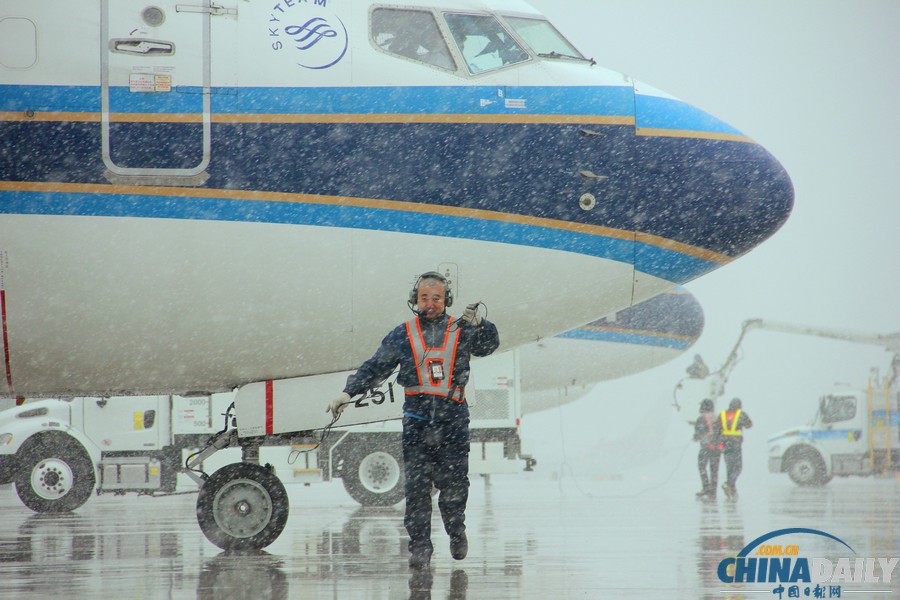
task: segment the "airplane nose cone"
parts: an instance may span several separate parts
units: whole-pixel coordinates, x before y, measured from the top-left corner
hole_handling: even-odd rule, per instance
[[[793,207],[794,191],[790,178],[780,163],[764,148],[729,125],[690,105],[644,85],[635,83],[635,181],[643,181],[632,218],[637,232],[660,237],[694,249],[688,254],[715,262],[718,266],[746,253],[774,234],[786,221]],[[695,264],[693,270],[673,278],[682,282],[700,275]],[[652,252],[648,254],[641,260],[653,261]]]

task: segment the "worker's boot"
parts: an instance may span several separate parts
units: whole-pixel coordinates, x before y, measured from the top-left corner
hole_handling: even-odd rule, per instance
[[[737,500],[737,494],[735,486],[732,484],[725,483],[722,487],[725,492],[727,500]]]
[[[410,554],[408,564],[411,569],[421,569],[430,567],[430,562],[433,551],[433,547],[429,539],[419,540],[414,542],[410,540],[408,547]]]
[[[461,534],[450,536],[450,549],[452,558],[456,560],[463,560],[467,555],[468,549],[467,536],[463,531]]]
[[[421,549],[420,550],[412,551],[409,558],[408,564],[411,569],[427,569],[430,565],[432,551]]]

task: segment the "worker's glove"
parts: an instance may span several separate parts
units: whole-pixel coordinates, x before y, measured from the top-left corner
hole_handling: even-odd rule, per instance
[[[481,324],[484,318],[477,314],[478,303],[468,304],[461,318],[461,320],[471,325],[477,326]]]
[[[351,396],[345,392],[342,392],[340,396],[332,401],[326,409],[326,412],[331,412],[335,418],[341,414],[348,404],[352,402]]]

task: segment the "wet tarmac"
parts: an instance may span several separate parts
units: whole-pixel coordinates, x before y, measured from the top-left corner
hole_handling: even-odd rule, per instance
[[[339,482],[309,486],[289,485],[290,517],[283,535],[263,552],[235,555],[223,552],[206,540],[195,521],[195,494],[164,497],[96,496],[73,514],[37,515],[22,506],[11,486],[0,486],[0,598],[170,598],[377,599],[648,598],[746,598],[831,597],[872,598],[900,597],[900,568],[891,583],[840,582],[818,588],[801,582],[794,591],[786,582],[779,597],[776,583],[722,583],[717,574],[720,562],[767,533],[789,527],[822,530],[846,542],[853,552],[841,547],[850,558],[900,556],[900,480],[867,478],[835,480],[823,488],[801,488],[775,475],[763,486],[744,485],[738,501],[699,502],[686,482],[605,480],[556,476],[535,472],[473,480],[468,511],[470,553],[464,561],[453,561],[435,511],[435,553],[430,571],[412,573],[408,567],[401,506],[384,509],[361,508],[350,499]],[[797,535],[768,541],[769,547],[797,545],[794,556],[843,556],[824,536]]]

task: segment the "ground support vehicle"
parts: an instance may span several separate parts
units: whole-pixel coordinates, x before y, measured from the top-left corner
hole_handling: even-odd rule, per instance
[[[767,462],[771,473],[787,473],[794,482],[803,486],[824,485],[835,476],[866,476],[900,470],[900,393],[887,376],[879,382],[871,380],[865,389],[838,386],[820,398],[818,412],[810,425],[788,429],[771,436],[768,441],[769,457]]]
[[[310,484],[340,477],[350,495],[364,506],[388,506],[403,499],[404,481],[400,448],[400,411],[403,390],[390,381],[349,407],[340,421],[316,429],[239,437],[234,409],[235,393],[195,397],[165,396],[54,399],[30,401],[0,413],[0,483],[13,483],[22,502],[36,512],[67,512],[78,508],[94,493],[170,494],[196,490],[191,478],[205,487],[223,478],[253,472],[278,487],[286,483]],[[523,453],[518,426],[521,412],[515,352],[479,360],[468,391],[472,420],[471,476],[531,469],[535,461]],[[300,387],[312,387],[300,396],[304,402],[285,399],[286,406],[305,406],[307,415],[325,408],[326,386],[341,389],[346,373],[328,376],[326,384],[305,382]],[[277,382],[264,382],[262,387],[272,390]],[[223,472],[219,479],[205,474]],[[209,449],[197,459],[200,449]]]

